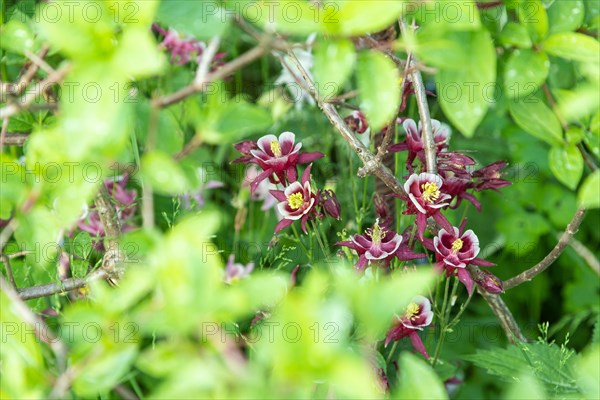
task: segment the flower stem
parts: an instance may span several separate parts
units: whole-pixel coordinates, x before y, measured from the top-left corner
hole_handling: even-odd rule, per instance
[[[394,341],[393,345],[386,359],[386,365],[389,364],[396,349],[398,342],[399,341]]]
[[[297,240],[300,245],[311,262],[312,262],[312,249],[309,250],[304,244],[301,239],[300,235],[299,235],[297,230],[295,226],[292,224],[291,226],[295,236]]]
[[[319,230],[314,220],[310,220],[311,224],[320,247],[323,253],[326,258],[329,258],[329,253],[325,244],[322,238]]]
[[[439,357],[445,337],[447,327],[446,324],[446,309],[448,300],[448,296],[450,279],[447,277],[446,281],[444,293],[443,302],[440,314],[440,336],[435,349],[434,357],[432,363],[432,367],[435,366]]]

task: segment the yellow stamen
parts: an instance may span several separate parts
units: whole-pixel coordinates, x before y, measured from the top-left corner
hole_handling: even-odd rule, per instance
[[[438,199],[441,193],[440,192],[439,188],[435,183],[431,182],[428,182],[421,185],[422,193],[422,198],[427,202],[432,203]]]
[[[274,140],[270,142],[270,147],[275,157],[281,157],[282,155],[282,153],[279,141],[275,140]]]
[[[463,241],[459,238],[460,239],[456,239],[452,244],[452,248],[451,250],[453,254],[455,254],[462,249],[463,245]]]
[[[291,195],[287,198],[288,202],[288,205],[294,210],[299,209],[304,203],[303,194],[299,192]]]
[[[419,311],[419,305],[415,303],[412,303],[407,306],[405,316],[406,319],[413,320],[417,318],[417,315]]]
[[[378,223],[378,219],[374,225],[372,229],[368,229],[365,234],[370,237],[373,243],[377,245],[381,244],[382,239],[385,238],[386,234],[385,230],[382,230]]]

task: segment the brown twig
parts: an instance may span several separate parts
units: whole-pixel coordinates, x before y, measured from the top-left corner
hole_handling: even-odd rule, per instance
[[[323,100],[318,94],[314,83],[293,52],[289,51],[290,59],[296,66],[302,75],[306,85],[308,93],[314,98],[316,102],[335,128],[348,143],[359,157],[363,163],[363,167],[359,169],[358,176],[364,177],[369,174],[373,174],[384,182],[395,194],[404,195],[405,193],[403,186],[399,183],[394,174],[377,159],[354,134],[345,123],[333,105]]]
[[[26,132],[5,132],[7,133],[0,138],[0,148],[6,145],[11,146],[23,146],[28,137],[29,137],[30,133]]]
[[[536,276],[545,270],[557,259],[567,246],[574,235],[577,231],[585,215],[585,209],[578,209],[570,222],[567,226],[565,231],[562,235],[560,239],[550,253],[534,266],[514,277],[505,281],[504,282],[504,289],[507,290],[517,286],[525,282],[531,281]]]
[[[15,281],[10,262],[10,257],[4,254],[0,254],[0,260],[4,263],[6,271],[8,277],[10,282],[14,289],[17,289],[17,285]]]
[[[203,81],[194,80],[191,84],[174,93],[162,97],[156,98],[152,100],[152,106],[156,108],[163,108],[176,103],[184,99],[193,94],[201,92],[206,89],[208,84],[223,78],[227,76],[246,65],[266,54],[269,46],[265,43],[257,46],[244,53],[230,62],[224,65],[213,72],[207,74]]]
[[[65,65],[51,74],[45,79],[35,85],[35,90],[28,93],[17,101],[9,104],[0,110],[0,120],[11,116],[26,108],[45,90],[52,85],[61,82],[70,70],[71,66],[69,65]]]
[[[3,119],[1,128],[0,133],[0,152],[3,151],[4,147],[5,139],[7,133],[10,117],[8,117]]]
[[[69,278],[57,283],[52,283],[19,289],[17,290],[19,297],[23,300],[28,300],[67,292],[84,287],[93,281],[109,278],[109,276],[105,270],[101,269],[97,269],[84,278]]]
[[[26,71],[22,75],[18,83],[12,85],[11,90],[11,95],[17,96],[21,94],[34,78],[39,68],[39,67],[43,65],[45,71],[50,74],[54,71],[51,67],[48,71],[45,67],[48,65],[43,61],[43,59],[49,51],[49,45],[44,45],[40,50],[37,55],[26,50],[26,55],[31,61],[29,66]]]
[[[120,279],[124,272],[123,263],[125,259],[125,253],[119,249],[118,239],[121,233],[121,229],[116,210],[114,206],[110,200],[110,196],[105,186],[102,184],[95,200],[95,206],[105,231],[105,238],[104,242],[106,250],[102,262],[102,268],[107,274],[109,279],[113,282]]]
[[[600,262],[593,252],[587,247],[573,236],[570,240],[569,244],[573,249],[588,265],[592,270],[596,272],[596,274],[600,275]],[[560,235],[558,234],[557,236],[560,241]]]

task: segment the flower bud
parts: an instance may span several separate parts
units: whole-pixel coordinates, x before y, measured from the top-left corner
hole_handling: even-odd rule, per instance
[[[503,282],[497,277],[493,274],[485,270],[481,270],[474,279],[477,284],[484,289],[489,293],[494,294],[498,294],[503,292],[504,290],[503,286]]]
[[[327,214],[336,219],[340,219],[340,205],[338,201],[336,196],[333,191],[329,189],[330,190],[323,190],[320,195],[320,201],[321,205]]]

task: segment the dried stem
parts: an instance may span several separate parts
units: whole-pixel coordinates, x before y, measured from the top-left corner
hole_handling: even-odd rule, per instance
[[[4,123],[3,121],[2,134],[0,140],[0,148],[6,145],[11,146],[23,146],[27,138],[29,137],[30,133],[26,132],[4,132]],[[4,120],[8,121],[8,118]],[[6,123],[8,126],[8,122]]]
[[[3,119],[11,116],[26,108],[45,90],[52,85],[61,82],[70,70],[71,66],[69,65],[65,65],[51,74],[45,79],[35,85],[35,89],[19,99],[19,101],[14,103],[9,104],[0,110],[0,118]]]
[[[569,244],[578,255],[585,260],[588,265],[594,271],[600,276],[600,262],[593,252],[581,242],[573,237],[572,237]],[[557,235],[557,238],[560,240],[561,235]]]
[[[567,226],[565,231],[558,242],[548,255],[537,264],[529,269],[510,279],[504,282],[504,289],[507,290],[517,286],[525,282],[531,281],[536,276],[545,270],[557,259],[567,246],[574,235],[577,231],[582,221],[585,214],[586,209],[578,209],[571,221]]]
[[[12,268],[10,262],[10,258],[6,255],[4,254],[0,254],[0,260],[4,263],[6,270],[7,275],[11,284],[14,289],[17,289],[17,287],[12,270]]]
[[[55,294],[63,293],[84,287],[91,282],[98,280],[105,279],[109,277],[106,271],[102,269],[97,269],[84,278],[69,278],[57,283],[52,283],[30,287],[19,289],[17,290],[19,297],[23,300],[27,300],[54,295]]]
[[[115,207],[110,200],[110,196],[105,186],[102,184],[95,200],[95,206],[105,231],[105,245],[106,251],[103,257],[102,264],[102,268],[111,280],[117,280],[121,278],[124,272],[123,265],[125,258],[125,253],[119,249],[118,239],[121,233],[121,230]]]
[[[369,174],[373,174],[384,182],[395,194],[404,195],[405,193],[404,189],[395,176],[376,156],[372,154],[347,126],[333,105],[321,99],[316,90],[314,83],[306,71],[293,52],[289,51],[290,59],[296,66],[302,75],[309,94],[314,98],[317,103],[334,127],[349,144],[365,165],[357,171],[359,176],[363,177]]]
[[[157,108],[164,108],[180,101],[194,94],[201,92],[206,89],[206,84],[216,81],[225,77],[262,56],[267,53],[268,49],[267,44],[260,44],[226,64],[211,73],[208,73],[203,81],[195,80],[189,85],[172,94],[154,99],[151,104]]]

